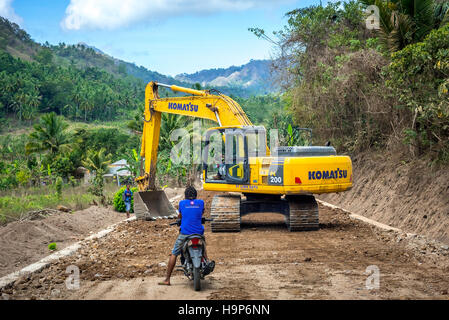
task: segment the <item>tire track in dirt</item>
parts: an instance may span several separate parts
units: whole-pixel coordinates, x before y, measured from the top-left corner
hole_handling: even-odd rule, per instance
[[[283,216],[272,214],[256,214],[244,216],[241,233],[210,233],[210,225],[206,223],[206,234],[209,256],[217,262],[215,270],[203,283],[203,291],[195,293],[191,282],[177,272],[170,287],[157,286],[157,282],[163,278],[169,253],[177,234],[177,228],[167,226],[171,220],[135,221],[122,224],[104,238],[89,241],[73,256],[62,259],[57,263],[3,291],[9,298],[16,299],[42,298],[51,299],[288,299],[398,299],[418,298],[448,299],[449,273],[449,256],[437,251],[416,249],[410,246],[408,238],[398,241],[396,233],[378,230],[361,222],[350,219],[348,214],[340,210],[320,206],[320,231],[289,233],[285,227]],[[77,265],[81,272],[81,288],[77,291],[66,290],[64,282],[67,276],[64,271],[68,265]],[[369,265],[377,265],[380,270],[380,289],[368,290],[365,286],[368,275],[364,273]],[[209,192],[206,197],[206,207],[214,194]],[[205,198],[204,190],[199,196]]]

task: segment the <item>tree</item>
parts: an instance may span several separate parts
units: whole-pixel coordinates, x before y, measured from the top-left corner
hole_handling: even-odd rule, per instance
[[[71,135],[66,132],[68,125],[63,119],[62,117],[58,116],[53,112],[42,116],[39,121],[39,123],[34,126],[34,131],[29,136],[29,141],[26,146],[26,152],[29,154],[33,152],[48,152],[52,155],[54,155],[61,151],[68,151],[74,141],[72,139]]]
[[[127,165],[123,168],[122,168],[117,171],[123,171],[128,170],[131,174],[133,179],[137,177],[139,175],[140,167],[140,159],[141,159],[136,150],[137,149],[132,149],[131,152],[125,153],[122,157],[127,161]]]
[[[23,117],[27,120],[31,120],[37,113],[38,107],[40,105],[42,97],[39,94],[37,90],[32,90],[26,97],[25,104],[26,102],[26,108],[23,113]]]
[[[360,0],[360,2],[366,5],[375,5],[379,8],[380,20],[380,28],[379,35],[380,39],[386,48],[391,52],[395,52],[404,48],[408,45],[422,41],[434,28],[438,28],[441,24],[445,23],[445,18],[449,17],[448,7],[431,0]]]
[[[144,123],[143,119],[144,115],[144,105],[140,104],[137,111],[133,113],[133,119],[129,121],[128,120],[127,126],[128,128],[138,134],[141,134],[143,131],[143,127]]]
[[[162,118],[160,131],[160,135],[159,148],[164,149],[170,150],[174,145],[170,138],[171,133],[176,129],[185,127],[186,121],[185,117],[178,115],[174,114],[162,113]]]
[[[104,196],[103,192],[104,186],[104,180],[103,175],[106,173],[108,165],[111,163],[112,154],[105,154],[106,149],[102,148],[99,150],[89,150],[86,159],[81,163],[89,170],[96,175],[93,180],[92,186],[89,190],[91,193],[101,198],[102,203],[104,203]]]
[[[50,48],[44,47],[38,52],[36,56],[36,60],[45,65],[48,65],[52,63],[53,58],[53,54]]]
[[[417,156],[424,152],[428,152],[436,155],[441,159],[449,159],[449,71],[449,24],[433,31],[421,42],[410,45],[392,55],[391,62],[387,70],[388,77],[387,85],[393,89],[400,102],[407,106],[413,115],[409,120],[410,126],[405,129],[406,137],[405,142],[410,144],[412,155]]]
[[[94,173],[98,174],[100,172],[105,173],[107,170],[108,166],[111,162],[112,156],[111,154],[105,154],[106,150],[105,148],[101,148],[100,150],[88,150],[86,158],[82,163],[86,168]]]
[[[118,73],[122,75],[127,75],[126,65],[124,63],[120,63],[118,67]]]

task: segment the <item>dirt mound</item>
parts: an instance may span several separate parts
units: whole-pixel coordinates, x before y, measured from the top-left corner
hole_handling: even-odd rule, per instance
[[[91,232],[95,232],[126,218],[126,215],[116,212],[111,208],[92,206],[90,208],[72,213],[60,212],[40,220],[30,220],[10,223],[5,226],[0,226],[0,247],[2,251],[0,255],[0,277],[18,270],[30,264],[35,262],[51,253],[48,248],[48,244],[54,242],[57,244],[57,248],[61,249],[73,243],[86,237]]]
[[[343,193],[318,196],[324,200],[350,211],[403,230],[407,232],[421,234],[449,244],[449,181],[447,177],[447,168],[432,171],[425,162],[404,163],[397,160],[385,160],[385,155],[362,155],[353,159],[353,172],[354,185],[353,189]]]
[[[449,265],[448,254],[410,249],[407,240],[398,241],[387,232],[380,232],[367,225],[351,219],[344,212],[320,206],[321,228],[315,232],[288,232],[281,214],[253,214],[245,216],[241,233],[211,233],[209,222],[205,227],[209,256],[216,261],[215,271],[205,279],[202,292],[194,292],[192,283],[176,271],[170,287],[156,285],[164,276],[169,253],[178,234],[178,228],[169,226],[171,220],[135,221],[121,224],[105,237],[87,242],[75,255],[65,258],[29,278],[18,281],[14,286],[0,290],[0,294],[11,299],[213,299],[363,299],[434,298],[447,299],[447,289]],[[80,290],[68,290],[65,285],[66,269],[70,265],[78,266],[80,271]],[[376,265],[381,272],[380,289],[368,290],[366,286],[366,267]],[[202,194],[202,198],[209,199],[211,195]]]

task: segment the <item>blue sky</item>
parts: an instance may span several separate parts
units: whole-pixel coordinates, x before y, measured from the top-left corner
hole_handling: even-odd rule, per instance
[[[47,41],[53,44],[86,42],[113,56],[164,74],[173,75],[185,72],[190,73],[205,69],[245,64],[251,59],[269,59],[273,51],[272,46],[266,41],[258,39],[248,31],[248,27],[260,27],[269,32],[281,29],[286,22],[284,14],[293,9],[319,3],[319,0],[168,0],[30,0],[0,0],[0,14],[15,21],[30,34],[33,39],[42,43]]]

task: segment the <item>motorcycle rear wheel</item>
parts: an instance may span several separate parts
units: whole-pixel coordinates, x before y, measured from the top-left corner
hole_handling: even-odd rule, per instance
[[[195,291],[200,291],[201,289],[201,281],[200,272],[200,268],[195,268],[194,266],[193,270],[193,274],[194,288]]]

